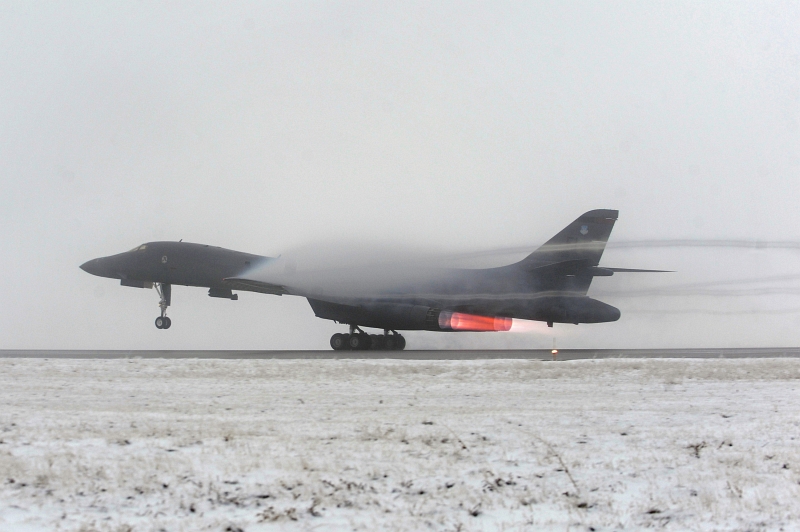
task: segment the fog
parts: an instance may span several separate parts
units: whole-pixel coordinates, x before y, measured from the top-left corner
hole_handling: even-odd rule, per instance
[[[595,280],[588,294],[620,308],[623,318],[610,324],[523,328],[524,333],[407,334],[409,347],[550,347],[554,336],[563,347],[730,347],[798,345],[800,202],[800,12],[797,2],[621,2],[455,3],[384,5],[369,3],[138,3],[132,4],[3,2],[0,15],[0,260],[4,275],[0,287],[0,348],[213,349],[325,349],[330,335],[344,327],[315,318],[305,299],[242,293],[237,302],[209,298],[201,288],[175,287],[169,331],[155,329],[157,294],[86,274],[77,267],[88,259],[120,252],[147,241],[180,239],[272,256],[316,249],[346,257],[350,248],[392,259],[438,257],[472,267],[507,264],[525,256],[585,211],[601,207],[621,211],[601,266],[675,270],[668,274],[622,274]]]

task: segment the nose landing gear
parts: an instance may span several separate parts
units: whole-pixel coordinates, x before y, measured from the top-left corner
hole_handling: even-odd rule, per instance
[[[161,311],[161,315],[155,320],[155,326],[159,329],[168,329],[171,325],[171,320],[166,315],[167,308],[171,303],[171,284],[163,283],[154,283],[155,288],[160,298],[159,307]]]
[[[368,335],[357,326],[351,326],[349,334],[336,333],[331,337],[330,342],[331,347],[335,350],[404,350],[406,343],[404,337],[395,331],[385,330],[383,335]]]

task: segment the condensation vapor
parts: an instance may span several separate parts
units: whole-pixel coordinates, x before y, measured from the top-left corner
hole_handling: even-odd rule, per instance
[[[731,239],[647,239],[645,240],[609,241],[606,245],[606,249],[622,250],[643,249],[674,248],[721,248],[751,250],[779,250],[800,251],[800,241]],[[515,246],[467,252],[448,254],[446,258],[453,260],[520,254],[529,252],[537,246]]]
[[[444,280],[453,269],[476,257],[529,254],[536,246],[506,248],[466,253],[438,253],[435,249],[409,245],[378,243],[329,242],[324,244],[299,246],[269,262],[246,273],[245,277],[286,287],[290,293],[301,296],[324,297],[400,299],[410,296],[433,300],[445,295],[437,290],[437,281]],[[708,266],[693,264],[689,275],[712,276],[712,280],[676,283],[670,274],[617,274],[612,285],[595,280],[588,295],[615,304],[621,302],[623,313],[660,314],[679,314],[684,313],[718,315],[757,314],[784,314],[800,312],[795,303],[777,309],[770,296],[800,296],[800,273],[720,279]],[[622,250],[673,248],[792,251],[800,251],[800,242],[731,239],[721,240],[697,239],[651,239],[607,243],[609,249]],[[512,298],[529,299],[553,294],[506,293],[467,294],[464,298]],[[658,301],[675,300],[685,305],[681,308],[663,308]],[[639,299],[648,302],[641,308],[630,308],[624,301]],[[740,300],[747,308],[730,308],[725,301]],[[513,326],[512,331],[532,330],[528,325]],[[521,257],[501,261],[497,266],[512,264]],[[695,303],[705,301],[711,308],[703,308]]]
[[[683,283],[668,282],[671,276],[648,277],[645,287],[637,286],[643,283],[639,278],[635,288],[628,287],[634,283],[625,283],[610,289],[597,282],[593,283],[589,296],[624,301],[631,299],[645,299],[650,306],[643,308],[623,308],[624,313],[664,315],[697,314],[716,316],[755,315],[776,315],[800,313],[800,308],[792,303],[779,308],[764,308],[765,304],[774,306],[776,298],[800,295],[800,274],[789,272],[783,274],[732,278]],[[607,244],[606,249],[616,251],[653,250],[664,249],[753,251],[792,252],[800,251],[800,241],[745,239],[641,239],[643,240],[612,241]],[[466,260],[490,257],[517,257],[531,250],[530,246],[518,246],[447,255],[454,260]],[[716,271],[702,264],[693,264],[690,271],[682,273],[690,275],[718,275]],[[658,308],[657,303],[664,298],[684,302],[681,308]],[[748,308],[731,309],[726,302],[735,299],[745,305],[749,302]],[[702,308],[690,302],[706,302],[713,308]],[[794,262],[787,262],[785,266],[790,267]],[[771,263],[783,264],[780,260]],[[653,267],[662,267],[657,262]]]
[[[396,297],[404,297],[413,292],[412,285],[427,284],[446,275],[447,269],[452,262],[448,257],[444,257],[433,249],[410,245],[377,243],[327,242],[319,245],[309,244],[290,249],[273,260],[244,273],[243,277],[287,287],[290,293],[304,296],[367,297],[386,296],[387,289]]]
[[[788,282],[800,280],[800,274],[788,274],[786,275],[770,276],[755,278],[733,279],[692,283],[667,285],[650,288],[638,289],[618,289],[611,291],[595,290],[594,294],[601,296],[607,296],[612,295],[616,297],[687,296],[732,297],[773,295],[800,295],[800,286],[790,286]],[[768,286],[744,287],[742,285],[764,284]]]

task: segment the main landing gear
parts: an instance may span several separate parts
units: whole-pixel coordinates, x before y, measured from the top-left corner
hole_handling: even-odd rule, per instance
[[[337,333],[333,335],[330,340],[331,347],[335,350],[403,350],[407,344],[404,337],[395,331],[385,330],[383,335],[368,334],[363,331],[357,326],[350,325],[350,334]]]
[[[159,329],[168,329],[171,325],[171,320],[166,315],[166,311],[171,302],[171,284],[163,283],[154,283],[155,288],[160,298],[159,307],[161,311],[161,315],[155,320],[155,326]]]

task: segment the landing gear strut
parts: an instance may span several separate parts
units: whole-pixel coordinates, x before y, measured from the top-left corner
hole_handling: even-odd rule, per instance
[[[346,334],[338,333],[333,335],[330,340],[331,347],[335,350],[404,350],[406,343],[404,337],[395,331],[385,330],[383,335],[370,335],[361,330],[358,326],[350,325],[350,333]]]
[[[168,329],[171,325],[171,320],[166,315],[167,308],[171,303],[171,284],[163,283],[154,283],[155,288],[160,298],[159,307],[161,311],[161,315],[155,320],[155,326],[159,329]]]

